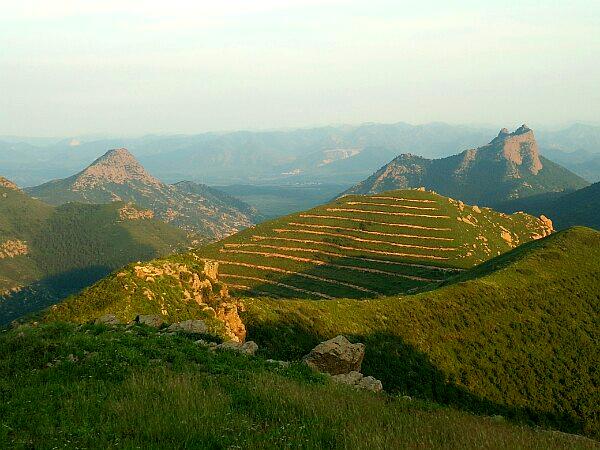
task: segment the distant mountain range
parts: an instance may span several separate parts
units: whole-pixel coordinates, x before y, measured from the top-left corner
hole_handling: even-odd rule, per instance
[[[427,158],[441,158],[455,154],[466,148],[473,148],[486,140],[494,131],[491,127],[462,126],[437,123],[415,126],[404,123],[388,124],[371,123],[357,126],[334,126],[280,131],[211,133],[195,135],[146,136],[135,138],[111,138],[89,137],[62,139],[21,139],[13,137],[0,137],[0,164],[3,174],[22,186],[32,186],[54,179],[66,177],[83,169],[108,148],[127,147],[152,174],[169,183],[184,179],[207,184],[278,184],[323,183],[355,184],[401,153],[417,154]],[[600,180],[600,167],[592,168],[586,162],[600,153],[600,126],[576,124],[562,130],[538,132],[541,152],[591,181]]]
[[[411,154],[402,154],[380,169],[368,178],[347,191],[346,194],[372,194],[394,189],[413,188],[422,186],[448,196],[472,203],[492,205],[515,198],[519,198],[547,192],[558,192],[582,188],[588,185],[585,180],[559,165],[541,156],[533,131],[525,125],[511,133],[505,128],[488,145],[464,151],[460,154],[440,159],[429,159]]]
[[[69,202],[77,202],[93,204],[107,203],[115,201],[131,202],[143,208],[152,210],[159,219],[185,230],[201,240],[216,240],[236,232],[253,224],[258,215],[257,211],[244,203],[210,187],[190,182],[181,182],[174,185],[167,185],[148,173],[142,165],[124,147],[109,151],[81,172],[68,178],[49,182],[39,186],[26,189],[27,194],[53,205],[60,205]]]
[[[20,315],[48,305],[90,284],[128,262],[152,258],[189,248],[190,244],[185,232],[153,218],[153,212],[122,202],[115,202],[103,205],[89,205],[77,203],[54,207],[29,197],[11,182],[0,176],[0,324],[6,323]]]
[[[595,228],[600,230],[600,182],[581,189],[573,191],[554,193],[548,193],[509,201],[498,205],[499,210],[511,213],[518,211],[523,211],[532,214],[545,214],[551,218],[556,229],[564,229],[572,226],[581,225]]]

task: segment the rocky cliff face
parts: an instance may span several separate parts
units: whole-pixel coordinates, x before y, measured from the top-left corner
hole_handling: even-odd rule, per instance
[[[487,146],[480,148],[480,152],[488,152],[497,153],[498,157],[503,159],[517,167],[530,173],[536,175],[543,169],[543,165],[540,159],[539,148],[533,132],[527,125],[523,125],[511,134],[507,129],[503,128],[495,139],[490,142]]]
[[[457,155],[437,160],[431,160],[412,155],[400,155],[369,178],[350,189],[345,193],[373,194],[395,189],[416,188],[422,186],[439,193],[471,203],[478,203],[491,206],[510,199],[524,197],[536,194],[576,189],[586,186],[587,182],[569,171],[541,156],[533,131],[525,125],[511,133],[504,127],[490,143],[478,148],[467,150]]]

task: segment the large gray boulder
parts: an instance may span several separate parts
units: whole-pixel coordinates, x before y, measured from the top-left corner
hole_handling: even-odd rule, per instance
[[[350,343],[344,336],[341,335],[319,344],[307,355],[303,358],[303,362],[314,369],[333,375],[346,374],[353,372],[360,372],[362,362],[364,357],[365,349],[365,345],[360,343],[354,344]]]
[[[174,323],[169,326],[166,331],[169,332],[178,332],[194,334],[202,334],[208,332],[208,328],[204,321],[200,320],[188,320],[177,323]]]

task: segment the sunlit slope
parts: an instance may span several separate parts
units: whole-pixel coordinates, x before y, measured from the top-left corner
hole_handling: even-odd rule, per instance
[[[486,208],[472,207],[434,193],[418,190],[400,190],[370,196],[350,195],[311,210],[264,223],[197,251],[196,258],[219,261],[219,278],[229,286],[231,291],[286,297],[321,298],[344,297],[357,298],[416,291],[443,281],[450,276],[509,250],[522,243],[545,236],[551,231],[551,224],[525,214],[505,215]]]

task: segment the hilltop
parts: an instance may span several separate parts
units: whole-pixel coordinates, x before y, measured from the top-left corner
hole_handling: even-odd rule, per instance
[[[564,229],[571,226],[580,225],[600,229],[600,182],[578,190],[570,192],[566,192],[545,194],[510,201],[498,205],[499,209],[510,213],[517,211],[524,211],[531,214],[546,214],[552,217],[554,224],[557,229]]]
[[[71,202],[98,204],[116,201],[131,202],[143,208],[152,210],[158,219],[178,227],[201,239],[216,240],[236,232],[253,224],[257,214],[256,210],[240,201],[209,187],[189,182],[168,185],[149,174],[130,152],[123,148],[111,150],[95,161],[83,171],[69,178],[49,182],[39,186],[25,189],[30,195],[52,205],[59,205]]]
[[[133,260],[154,258],[187,248],[190,243],[184,232],[154,219],[152,212],[121,202],[102,205],[88,205],[75,203],[54,207],[29,197],[6,179],[0,179],[0,324],[6,323],[25,313],[39,309],[98,280],[113,270]]]
[[[511,133],[505,128],[487,145],[442,159],[429,159],[409,154],[400,155],[368,178],[347,191],[346,193],[369,194],[395,189],[424,186],[441,194],[461,199],[466,202],[493,206],[504,201],[544,193],[578,189],[589,185],[585,180],[540,155],[538,145],[532,130],[524,125]]]
[[[348,297],[365,298],[431,289],[452,276],[528,241],[541,238],[552,231],[551,222],[523,214],[505,215],[486,208],[479,208],[429,192],[417,190],[387,192],[377,196],[347,196],[317,208],[260,224],[221,241],[190,252],[147,263],[138,267],[129,266],[56,307],[52,313],[53,317],[81,322],[110,312],[130,321],[140,307],[143,312],[161,314],[180,320],[193,318],[206,302],[193,302],[195,287],[190,285],[189,276],[157,277],[149,275],[168,266],[168,273],[176,266],[178,272],[201,274],[196,286],[205,278],[203,266],[207,261],[212,269],[212,278],[224,283],[232,296],[253,294],[287,298],[327,299]]]

